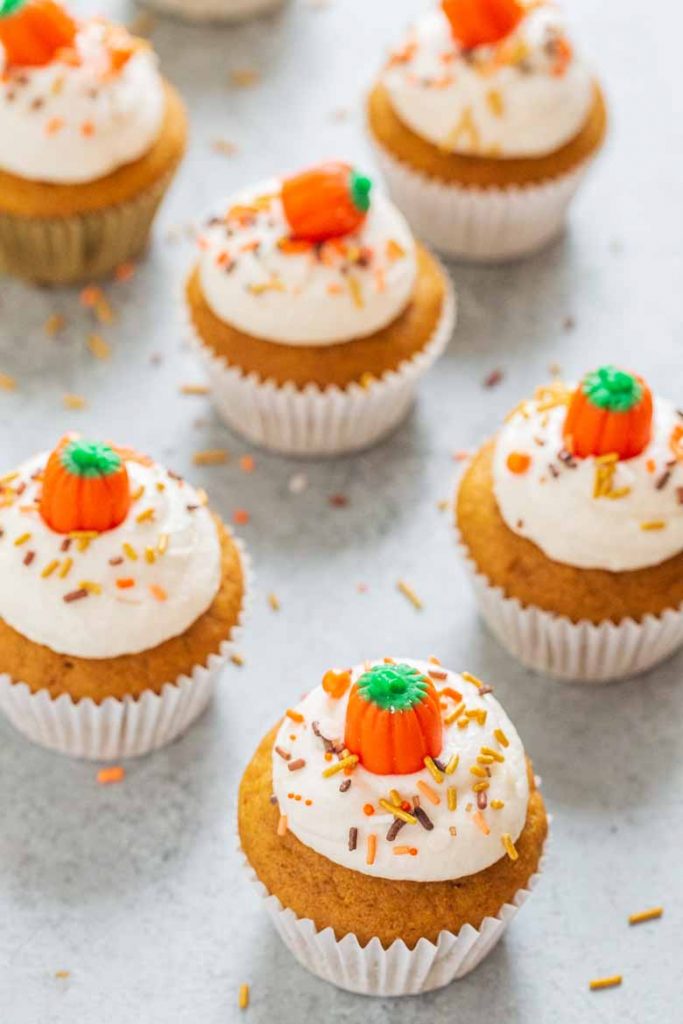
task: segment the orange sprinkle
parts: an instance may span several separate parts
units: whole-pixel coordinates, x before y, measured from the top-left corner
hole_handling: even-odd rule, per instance
[[[98,302],[102,299],[103,294],[100,288],[94,285],[89,285],[82,289],[79,299],[81,305],[87,308],[94,308]]]
[[[149,591],[155,599],[161,602],[166,601],[168,596],[164,588],[159,585],[155,584],[151,584],[149,587]]]
[[[394,855],[405,855],[416,856],[418,852],[417,848],[403,845],[405,846],[394,846],[393,851]]]
[[[288,822],[287,815],[281,814],[279,820],[277,830],[277,835],[281,837],[285,835],[288,829]]]
[[[64,120],[59,117],[53,117],[45,124],[45,132],[48,136],[56,134],[64,128],[65,124]]]
[[[95,133],[95,126],[93,122],[89,120],[82,122],[80,128],[81,134],[85,137],[92,137]]]
[[[304,716],[300,713],[292,709],[287,709],[285,713],[287,717],[294,721],[298,723],[304,723]]]
[[[115,784],[121,782],[125,776],[125,769],[121,766],[111,766],[99,770],[96,777],[97,783],[101,785]]]
[[[250,473],[254,471],[255,466],[255,462],[253,456],[249,455],[243,455],[239,460],[239,466],[242,471],[246,473]]]
[[[233,511],[233,521],[235,525],[247,525],[250,521],[250,514],[247,509],[238,508]]]
[[[509,741],[502,729],[498,728],[494,730],[494,736],[503,747],[507,748],[509,745]]]
[[[117,588],[122,589],[128,589],[135,586],[135,578],[117,578],[115,582]]]
[[[481,830],[484,835],[490,835],[490,829],[488,825],[481,812],[479,810],[473,815],[472,819],[475,824]]]
[[[375,834],[371,833],[367,839],[367,843],[366,864],[370,865],[374,864],[376,854],[377,838]]]
[[[114,275],[116,281],[121,283],[129,281],[134,277],[136,270],[135,263],[130,262],[120,264],[116,269]]]
[[[436,792],[425,782],[422,780],[417,781],[417,787],[420,791],[432,804],[437,805],[441,802],[440,798]]]
[[[375,810],[372,804],[365,804],[363,807],[363,813],[367,816],[371,816],[375,814]]]
[[[531,464],[531,458],[528,454],[519,452],[511,452],[508,456],[506,464],[511,473],[521,475],[527,472]]]

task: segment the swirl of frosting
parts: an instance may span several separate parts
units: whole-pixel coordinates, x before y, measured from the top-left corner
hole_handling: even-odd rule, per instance
[[[71,535],[54,532],[44,521],[39,510],[42,474],[48,457],[42,453],[0,479],[0,618],[24,636],[61,654],[94,660],[140,653],[182,633],[209,608],[220,586],[220,548],[215,524],[200,495],[189,484],[147,459],[126,458],[133,503],[122,524],[101,534],[78,533]]]
[[[61,52],[48,64],[36,67],[6,66],[5,53],[0,43],[0,140],[0,170],[29,180],[59,184],[76,184],[94,181],[139,158],[148,152],[160,134],[165,106],[164,88],[155,56],[147,45],[133,39],[122,29],[99,20],[80,23],[72,50]],[[133,50],[118,67],[121,43]]]
[[[496,442],[493,469],[495,497],[502,517],[511,530],[535,543],[551,560],[586,569],[600,569],[618,572],[654,566],[683,551],[683,444],[683,419],[670,402],[660,398],[654,400],[652,435],[647,447],[638,456],[619,460],[609,456],[574,458],[565,450],[564,429],[569,391],[559,386],[535,400],[522,403],[499,432]]]
[[[578,134],[589,116],[593,95],[593,82],[587,66],[573,54],[558,12],[551,6],[532,6],[513,32],[497,44],[463,50],[454,38],[448,20],[441,10],[433,12],[417,23],[401,50],[392,55],[382,78],[394,109],[401,120],[418,135],[445,151],[464,155],[503,158],[539,157],[557,150]]]
[[[281,181],[270,180],[231,197],[223,216],[212,218],[200,238],[200,282],[205,299],[217,317],[245,333],[275,343],[306,346],[326,346],[367,336],[387,326],[405,310],[413,292],[417,271],[415,244],[406,220],[386,198],[373,192],[371,206],[360,228],[351,234],[316,244],[293,239],[280,197]]]
[[[401,659],[401,664],[412,666],[433,679],[446,706],[443,712],[444,738],[436,779],[428,767],[412,774],[376,775],[357,763],[348,776],[334,768],[343,752],[349,689],[337,697],[319,685],[286,715],[279,730],[273,751],[273,786],[282,816],[286,816],[288,828],[302,843],[333,862],[361,873],[389,879],[429,882],[461,878],[485,869],[505,856],[508,840],[514,843],[525,825],[529,793],[525,754],[519,735],[498,702],[469,676],[446,671],[434,663]],[[395,816],[385,807],[392,802],[392,791],[400,796],[403,806],[411,811],[417,801],[421,815],[397,829]],[[351,680],[355,682],[371,667],[383,663],[373,662],[351,669]],[[460,718],[468,722],[465,728],[457,726]],[[386,838],[392,825],[395,837]],[[374,848],[374,856],[369,856],[370,843]]]

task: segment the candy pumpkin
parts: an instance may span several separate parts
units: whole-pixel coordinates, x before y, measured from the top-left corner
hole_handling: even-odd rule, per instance
[[[647,447],[652,434],[653,402],[650,390],[642,378],[609,365],[587,374],[571,398],[564,425],[564,440],[568,451],[579,458],[615,454],[621,459],[628,459],[638,455]]]
[[[450,23],[454,38],[467,50],[482,45],[489,45],[499,42],[513,31],[524,16],[525,10],[524,5],[517,0],[442,0],[442,8]]]
[[[49,527],[57,533],[65,534],[77,531],[91,531],[104,532],[117,526],[125,519],[131,504],[129,480],[125,464],[120,454],[107,444],[66,437],[60,442],[50,456],[44,472],[40,514]]]
[[[441,711],[438,696],[432,681],[416,668],[402,663],[378,665],[365,672],[351,689],[347,708],[345,734],[345,744],[350,752],[357,755],[362,766],[372,773],[381,775],[412,774],[423,768],[425,757],[438,757],[443,746]]]
[[[364,221],[370,206],[371,181],[343,162],[330,162],[315,167],[284,180],[281,195],[285,215],[292,232],[293,237],[315,243],[346,235],[358,230]]]
[[[4,49],[6,66],[43,66],[51,62],[60,50],[72,46],[77,30],[76,23],[60,5],[52,0],[0,0],[0,46]]]

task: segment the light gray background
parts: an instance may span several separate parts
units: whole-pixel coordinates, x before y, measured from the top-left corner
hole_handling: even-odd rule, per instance
[[[439,499],[450,496],[457,472],[451,453],[477,444],[556,361],[572,376],[601,360],[618,359],[643,371],[656,389],[681,398],[682,176],[683,16],[674,0],[647,7],[635,0],[569,2],[579,37],[593,54],[609,94],[613,123],[610,143],[575,206],[569,236],[526,263],[493,269],[453,266],[462,315],[449,351],[425,383],[416,413],[388,443],[360,457],[302,465],[257,452],[254,475],[240,473],[236,458],[248,449],[219,424],[205,398],[179,397],[179,384],[200,379],[184,341],[177,300],[193,246],[164,239],[237,185],[334,154],[373,166],[363,134],[362,97],[386,46],[422,5],[412,0],[338,0],[319,10],[300,0],[283,17],[234,30],[196,29],[161,21],[152,35],[166,71],[188,100],[193,124],[192,150],[159,220],[153,251],[133,282],[107,288],[119,321],[101,332],[113,346],[111,363],[96,362],[84,347],[91,322],[73,291],[43,291],[4,281],[0,285],[0,371],[17,376],[17,394],[0,394],[0,452],[3,469],[51,443],[72,426],[141,446],[206,487],[216,508],[227,518],[237,506],[251,510],[252,523],[242,530],[259,576],[244,650],[246,667],[228,670],[216,704],[185,738],[169,749],[130,764],[122,786],[99,788],[92,764],[73,762],[31,746],[0,721],[0,1021],[5,1024],[219,1024],[238,1020],[237,989],[250,981],[253,1004],[244,1019],[292,1024],[303,1020],[551,1024],[675,1021],[680,1016],[682,787],[683,773],[681,657],[633,682],[585,690],[535,677],[513,664],[478,622]],[[497,951],[468,979],[421,999],[373,1002],[337,991],[303,972],[281,945],[243,876],[235,848],[233,807],[239,776],[263,731],[330,666],[389,653],[439,658],[493,682],[536,762],[555,821],[552,853],[544,881]],[[234,460],[226,468],[192,469],[193,450],[229,446]],[[663,921],[628,930],[627,914],[658,902],[667,905]],[[262,81],[252,89],[230,89],[229,72],[243,66],[258,69]],[[621,990],[590,994],[589,978],[623,971]],[[409,579],[426,604],[419,614],[395,590],[398,577]],[[54,310],[69,318],[63,338],[47,340],[41,326]],[[86,395],[88,410],[69,414],[60,404],[66,390]],[[220,136],[240,147],[233,158],[213,154],[210,143]],[[483,390],[482,378],[497,366],[506,371],[499,388]],[[305,472],[309,489],[293,496],[287,484],[294,472]],[[349,496],[348,508],[330,508],[327,497],[339,491]],[[127,18],[132,11],[112,1],[106,11]],[[283,602],[278,614],[266,605],[270,590]]]

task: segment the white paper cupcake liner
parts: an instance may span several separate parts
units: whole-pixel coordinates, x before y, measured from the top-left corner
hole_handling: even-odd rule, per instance
[[[229,639],[221,643],[218,653],[210,655],[206,665],[195,667],[192,672],[164,685],[159,694],[147,689],[139,698],[127,697],[123,699],[108,698],[98,705],[91,698],[75,701],[66,693],[54,699],[45,689],[32,693],[26,683],[12,680],[7,674],[0,674],[0,708],[15,728],[34,743],[69,756],[93,760],[116,760],[143,755],[171,743],[185,732],[206,708],[215,690],[216,684],[241,635],[248,607],[253,576],[249,557],[240,540],[231,537],[238,549],[243,571],[245,587],[240,615]]]
[[[318,931],[312,919],[300,918],[291,910],[287,908],[262,884],[246,859],[246,867],[283,942],[301,965],[315,975],[340,988],[360,994],[379,997],[413,995],[442,987],[467,975],[491,952],[538,882],[546,862],[549,839],[546,839],[537,870],[515,894],[511,903],[504,904],[495,916],[484,918],[479,929],[467,924],[456,934],[446,931],[440,932],[436,944],[421,938],[412,950],[401,940],[396,940],[386,950],[377,937],[363,947],[351,932],[338,941],[331,927]]]
[[[290,383],[281,386],[272,381],[264,381],[255,374],[244,375],[240,369],[229,365],[205,346],[188,318],[188,327],[197,352],[205,366],[217,412],[228,426],[255,445],[288,455],[303,456],[335,455],[364,449],[376,443],[393,431],[407,415],[415,399],[418,382],[445,349],[454,330],[457,304],[454,290],[444,269],[447,286],[441,317],[428,344],[410,360],[363,387],[355,383],[344,389],[329,387],[323,390],[313,384],[301,389]]]
[[[628,617],[617,624],[610,621],[595,624],[586,620],[578,623],[532,606],[523,606],[518,599],[506,596],[502,589],[493,585],[478,569],[461,539],[458,545],[469,574],[481,614],[490,629],[503,646],[526,667],[549,676],[581,683],[602,683],[630,677],[646,671],[672,655],[683,643],[683,607],[665,611],[660,616],[648,615],[639,622]]]
[[[407,218],[416,235],[442,253],[453,257],[477,261],[502,261],[527,255],[545,246],[563,230],[568,207],[590,163],[585,161],[570,172],[537,185],[518,187],[482,189],[441,182],[413,170],[390,154],[377,140],[373,139],[376,156],[390,195]]]
[[[203,22],[237,22],[270,13],[284,6],[284,0],[140,0],[145,6],[161,14],[168,14],[186,21]]]

